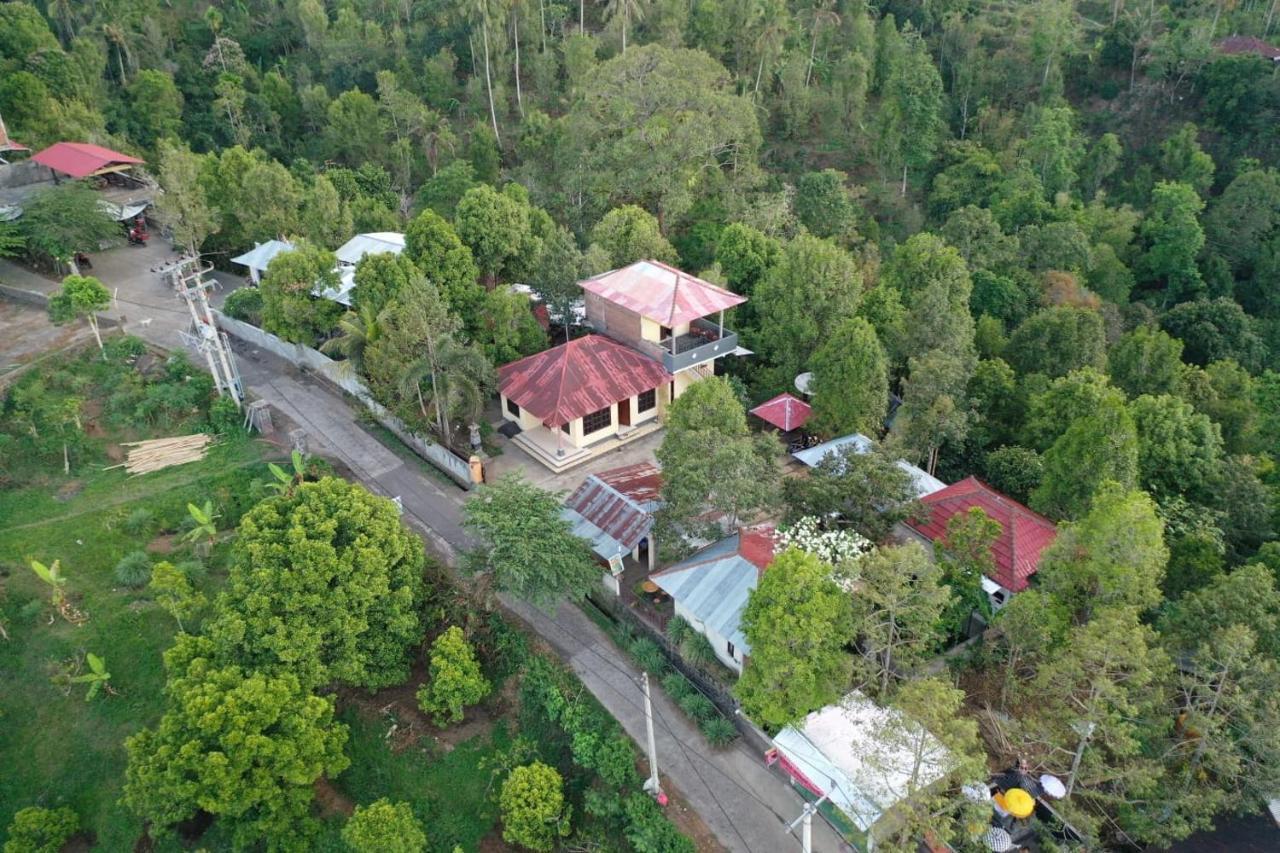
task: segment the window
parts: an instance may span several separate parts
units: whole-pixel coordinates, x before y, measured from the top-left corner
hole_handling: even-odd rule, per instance
[[[583,417],[583,434],[585,435],[593,433],[612,425],[612,407],[606,407]]]
[[[516,418],[520,418],[520,409],[514,400],[508,398],[506,404],[506,408],[509,413]]]
[[[668,327],[664,326],[660,326],[659,340],[661,341],[670,339],[672,336],[672,329]]]
[[[638,412],[645,412],[653,409],[656,405],[656,389],[651,389],[638,395],[636,410]]]
[[[560,428],[563,433],[567,434],[571,434],[571,422],[567,422],[562,424]]]
[[[736,659],[735,648],[732,642],[727,641],[727,650],[728,654],[731,659]]]

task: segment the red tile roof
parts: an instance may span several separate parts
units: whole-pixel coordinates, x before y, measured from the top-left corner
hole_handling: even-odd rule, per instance
[[[1275,61],[1280,60],[1280,47],[1273,46],[1259,38],[1251,36],[1230,36],[1219,41],[1216,46],[1220,52],[1228,55],[1253,54]]]
[[[751,409],[749,412],[785,432],[804,426],[811,415],[811,406],[787,393],[783,393]]]
[[[579,282],[585,290],[670,328],[747,302],[745,298],[663,263],[652,260],[641,260],[621,269],[610,271]]]
[[[660,500],[661,478],[661,470],[647,461],[598,472],[595,476],[615,490],[641,505],[656,503]]]
[[[1015,593],[1026,588],[1029,579],[1037,571],[1042,551],[1055,540],[1057,530],[1056,525],[1048,519],[992,489],[973,476],[931,494],[920,498],[928,511],[928,518],[908,520],[907,525],[936,543],[945,540],[947,523],[955,515],[977,506],[1002,526],[1002,533],[993,546],[995,569],[992,580]]]
[[[31,159],[55,170],[77,178],[81,178],[95,174],[111,166],[141,164],[145,161],[103,147],[87,143],[59,142],[33,155]]]
[[[660,363],[608,338],[598,335],[588,335],[498,368],[499,387],[502,394],[538,418],[548,427],[556,428],[611,405],[672,381],[672,377]]]

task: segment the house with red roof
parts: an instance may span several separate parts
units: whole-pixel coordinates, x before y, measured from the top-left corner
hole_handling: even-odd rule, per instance
[[[737,532],[708,546],[690,557],[650,576],[654,583],[674,600],[674,612],[707,638],[719,659],[736,672],[741,673],[751,647],[742,629],[742,616],[752,590],[757,587],[760,578],[773,561],[776,549],[775,530],[770,524],[739,528]]]
[[[991,599],[993,608],[997,609],[1007,602],[1010,596],[1025,589],[1038,568],[1042,552],[1056,539],[1057,527],[1053,522],[983,483],[973,476],[919,498],[926,511],[920,518],[908,520],[905,525],[913,535],[931,544],[945,542],[948,522],[955,516],[976,507],[981,509],[1001,526],[1001,533],[993,547],[994,571],[984,582],[984,587]]]
[[[606,571],[603,578],[604,586],[616,595],[621,595],[620,579],[626,568],[626,561],[629,556],[633,566],[647,565],[647,572],[655,569],[656,555],[653,533],[656,512],[660,506],[661,472],[654,464],[641,462],[591,474],[565,501],[560,516],[571,524],[573,533],[587,542]]]
[[[724,311],[745,302],[745,298],[658,261],[645,260],[582,281],[587,322],[596,332],[499,368],[499,388],[503,417],[519,429],[512,441],[557,473],[625,443],[660,429],[659,413],[695,381],[714,375],[716,359],[740,352],[736,334],[724,326]]]

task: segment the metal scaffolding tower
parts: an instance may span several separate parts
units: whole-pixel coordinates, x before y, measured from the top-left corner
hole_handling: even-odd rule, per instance
[[[205,277],[213,269],[212,265],[202,264],[198,257],[186,256],[162,271],[170,280],[179,297],[185,301],[191,314],[191,326],[180,335],[185,344],[203,353],[220,395],[228,395],[240,409],[244,397],[240,375],[226,334],[218,328],[208,299],[208,292],[217,282]]]

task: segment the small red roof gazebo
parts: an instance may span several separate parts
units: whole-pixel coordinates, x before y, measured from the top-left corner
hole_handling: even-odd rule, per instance
[[[811,415],[811,406],[787,393],[783,393],[750,410],[750,413],[773,425],[783,432],[789,432],[804,425]]]
[[[31,159],[48,167],[52,170],[78,179],[113,172],[125,171],[135,165],[144,164],[143,160],[99,146],[88,143],[68,142],[59,142],[36,153]]]

